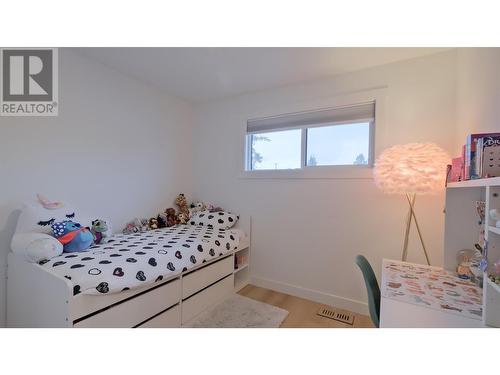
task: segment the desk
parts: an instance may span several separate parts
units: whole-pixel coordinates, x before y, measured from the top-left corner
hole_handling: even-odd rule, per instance
[[[482,314],[482,289],[468,281],[459,279],[456,275],[447,271],[442,268],[384,259],[382,268],[380,328],[397,327],[457,328],[468,327],[474,328],[483,327]]]

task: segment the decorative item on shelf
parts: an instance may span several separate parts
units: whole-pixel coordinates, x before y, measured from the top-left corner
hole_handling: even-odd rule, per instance
[[[500,259],[494,263],[492,267],[492,271],[488,276],[490,280],[491,281],[496,284],[499,285],[500,285]]]
[[[237,262],[237,267],[235,268],[239,268],[242,266],[247,264],[248,260],[248,255],[246,254],[236,254],[235,258],[236,264]]]
[[[466,279],[476,282],[478,277],[481,280],[482,272],[479,268],[479,264],[482,256],[480,251],[476,249],[472,250],[468,249],[466,250],[462,250],[458,252],[457,257],[458,266],[457,267],[457,276],[462,279]]]
[[[490,280],[491,281],[496,284],[499,285],[500,285],[500,260],[499,258],[492,266],[492,271],[488,276]]]
[[[458,158],[453,158],[452,161],[448,175],[447,182],[459,182],[463,180],[463,170],[464,166],[463,161],[463,157],[456,157]]]
[[[478,245],[482,248],[484,248],[485,238],[485,211],[486,203],[483,201],[476,201],[475,203],[476,211],[479,217],[478,226],[479,224]]]
[[[390,194],[405,194],[409,207],[406,222],[402,256],[403,261],[407,260],[408,250],[408,243],[412,220],[414,220],[427,264],[431,265],[415,212],[414,207],[417,194],[428,194],[437,192],[444,189],[446,180],[446,169],[450,158],[444,150],[432,143],[410,143],[402,145],[397,145],[383,151],[375,163],[374,174],[376,185],[384,192]]]
[[[489,211],[490,217],[492,220],[492,226],[494,226],[498,228],[500,228],[500,213],[498,209],[492,209]]]

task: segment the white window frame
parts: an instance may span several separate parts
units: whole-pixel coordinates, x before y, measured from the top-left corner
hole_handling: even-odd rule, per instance
[[[302,126],[301,149],[301,168],[296,169],[260,170],[251,170],[249,163],[251,163],[251,137],[247,136],[246,121],[242,125],[241,132],[243,149],[239,178],[250,179],[351,179],[373,179],[372,170],[381,141],[380,136],[384,133],[385,123],[385,100],[387,87],[383,86],[348,94],[342,94],[297,105],[281,106],[277,108],[259,111],[249,114],[247,118],[271,117],[277,113],[285,113],[306,112],[314,108],[334,108],[371,102],[375,102],[375,120],[370,122],[370,130],[368,164],[362,165],[340,165],[306,166],[307,140],[307,128],[315,127],[314,125]],[[338,122],[337,124],[359,123],[363,121],[354,121],[352,122]],[[318,127],[336,125],[334,124],[319,124]]]

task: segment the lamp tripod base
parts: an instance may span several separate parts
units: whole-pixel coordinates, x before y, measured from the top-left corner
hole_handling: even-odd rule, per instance
[[[416,194],[407,193],[406,196],[409,206],[406,222],[404,244],[403,242],[402,261],[406,261],[408,253],[408,246],[409,238],[411,227],[412,220],[414,220],[415,224],[423,250],[426,260],[427,264],[430,265],[429,257],[426,249],[421,231],[418,222],[414,209],[415,202],[416,198]]]

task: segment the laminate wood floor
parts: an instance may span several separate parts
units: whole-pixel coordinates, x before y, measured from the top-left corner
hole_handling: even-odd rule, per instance
[[[350,312],[354,315],[354,321],[353,325],[346,324],[338,321],[316,315],[320,308],[326,306],[309,300],[297,297],[252,285],[248,285],[238,292],[240,295],[278,307],[289,311],[289,314],[282,324],[280,328],[372,328],[373,324],[368,316]],[[337,309],[337,310],[346,312],[346,310]]]

